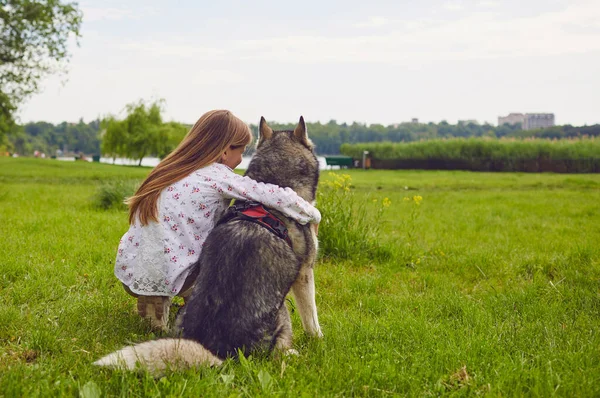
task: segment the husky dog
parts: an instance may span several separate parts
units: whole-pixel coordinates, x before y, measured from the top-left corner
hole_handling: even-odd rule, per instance
[[[291,290],[305,331],[312,336],[322,337],[316,309],[313,267],[316,259],[318,244],[315,230],[310,224],[302,225],[273,210],[271,214],[279,221],[278,230],[286,235],[284,239],[268,228],[246,217],[225,216],[208,236],[198,261],[199,273],[193,291],[178,322],[181,329],[181,337],[147,342],[124,348],[97,361],[96,365],[134,370],[137,364],[153,373],[159,373],[166,368],[177,369],[201,365],[216,366],[228,357],[237,357],[238,353],[269,352],[274,349],[286,353],[293,353],[291,321],[285,302],[286,296]],[[260,135],[255,154],[245,174],[258,181],[291,188],[304,199],[314,204],[319,175],[319,168],[313,145],[307,135],[305,122],[302,117],[294,131],[273,131],[262,117],[259,126]]]

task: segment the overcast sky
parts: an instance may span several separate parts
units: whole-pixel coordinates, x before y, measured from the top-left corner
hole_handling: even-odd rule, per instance
[[[165,119],[193,124],[206,110],[228,108],[248,123],[257,123],[261,115],[278,122],[295,122],[301,114],[309,122],[326,121],[392,124],[418,118],[422,123],[470,119],[497,124],[497,117],[512,112],[554,112],[557,124],[582,125],[600,123],[600,0],[419,0],[379,0],[227,1],[88,0],[79,2],[84,15],[79,48],[74,46],[68,76],[45,78],[43,92],[32,97],[22,108],[19,121],[88,121],[109,114],[124,116],[124,105],[140,100],[165,99]]]

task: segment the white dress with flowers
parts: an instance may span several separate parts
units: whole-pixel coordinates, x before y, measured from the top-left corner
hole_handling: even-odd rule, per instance
[[[275,185],[257,182],[251,178],[238,175],[225,165],[214,163],[194,172],[163,190],[158,201],[158,222],[151,221],[148,225],[142,226],[137,219],[120,240],[115,267],[115,276],[134,293],[139,295],[158,296],[173,296],[179,293],[194,264],[198,259],[205,240],[219,218],[223,215],[229,204],[231,199],[254,200],[279,211],[302,224],[320,222],[321,215],[317,209],[300,197],[291,188],[282,188]]]

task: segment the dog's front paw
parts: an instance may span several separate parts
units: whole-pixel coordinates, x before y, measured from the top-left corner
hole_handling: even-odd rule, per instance
[[[317,338],[323,338],[324,336],[320,328],[320,327],[315,328],[315,329],[307,331],[310,336]]]
[[[299,356],[299,352],[296,350],[292,348],[287,350],[286,350],[284,354],[286,357],[293,356]]]

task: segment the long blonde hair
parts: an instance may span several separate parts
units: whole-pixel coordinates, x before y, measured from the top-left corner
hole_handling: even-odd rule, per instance
[[[158,221],[158,214],[157,203],[162,190],[198,169],[220,160],[223,153],[229,148],[238,148],[248,145],[252,140],[252,134],[248,125],[227,110],[214,110],[203,114],[177,147],[157,165],[143,182],[134,195],[125,201],[129,208],[129,223],[133,224],[137,217],[142,225],[147,225],[150,220]]]

